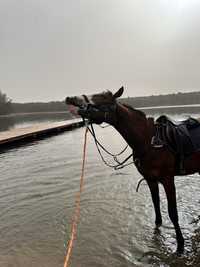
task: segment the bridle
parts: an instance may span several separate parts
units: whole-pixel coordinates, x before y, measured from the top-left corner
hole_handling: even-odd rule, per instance
[[[100,155],[102,160],[106,165],[115,169],[115,170],[123,168],[133,163],[132,161],[129,163],[125,163],[132,157],[132,153],[126,158],[122,161],[118,161],[118,156],[122,155],[128,147],[128,145],[120,152],[116,154],[114,154],[108,151],[98,140],[94,129],[93,122],[90,118],[89,113],[91,112],[99,111],[104,113],[104,120],[105,122],[109,122],[110,113],[112,112],[116,112],[117,108],[117,104],[116,102],[111,105],[99,105],[98,108],[95,104],[91,103],[89,99],[86,95],[82,95],[86,103],[81,107],[79,107],[79,113],[83,114],[82,118],[84,121],[86,126],[93,137],[98,151]],[[101,149],[110,156],[113,157],[115,164],[109,164],[104,158],[104,157],[101,152]],[[84,114],[86,115],[87,121],[85,119]]]
[[[86,103],[79,107],[79,111],[78,111],[80,115],[81,115],[83,119],[87,118],[88,120],[92,122],[92,115],[96,113],[97,115],[97,112],[101,112],[103,116],[102,116],[104,121],[106,122],[110,122],[111,119],[112,121],[112,115],[110,114],[116,113],[117,108],[117,104],[115,101],[113,104],[107,105],[109,104],[96,105],[90,101],[88,97],[86,95],[82,95]]]

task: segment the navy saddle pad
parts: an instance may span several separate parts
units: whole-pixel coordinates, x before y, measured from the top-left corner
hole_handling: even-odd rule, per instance
[[[189,118],[186,120],[177,122],[170,119],[166,116],[162,114],[156,121],[158,127],[158,131],[157,133],[160,139],[173,150],[175,154],[181,154],[186,156],[191,154],[192,153],[197,151],[200,150],[200,122],[197,120],[193,118]]]
[[[189,132],[192,143],[195,151],[196,151],[200,150],[200,125],[192,129],[189,129]]]

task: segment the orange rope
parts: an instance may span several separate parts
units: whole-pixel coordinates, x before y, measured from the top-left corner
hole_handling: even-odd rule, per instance
[[[76,196],[75,205],[75,209],[73,217],[71,231],[71,235],[66,252],[66,254],[64,262],[64,267],[68,267],[69,266],[69,262],[72,251],[73,245],[76,235],[77,231],[77,227],[80,216],[80,207],[81,193],[83,189],[84,170],[85,168],[86,149],[87,138],[88,128],[86,127],[84,142],[83,153],[82,167],[80,181],[80,189]]]

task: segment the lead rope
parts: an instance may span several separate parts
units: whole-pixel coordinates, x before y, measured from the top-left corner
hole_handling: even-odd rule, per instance
[[[68,267],[69,265],[70,258],[72,251],[74,241],[76,237],[77,231],[77,227],[80,216],[80,206],[81,194],[83,190],[83,186],[84,174],[85,167],[86,149],[87,139],[88,127],[86,127],[84,139],[83,155],[82,162],[82,166],[80,180],[80,189],[76,196],[75,203],[75,208],[72,222],[71,231],[71,236],[67,247],[66,254],[64,262],[64,267]]]

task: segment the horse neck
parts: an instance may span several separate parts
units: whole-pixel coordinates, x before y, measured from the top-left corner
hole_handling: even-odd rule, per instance
[[[143,155],[148,149],[150,142],[150,135],[151,137],[148,121],[145,115],[139,113],[139,111],[130,109],[125,106],[121,104],[117,104],[117,110],[116,121],[113,126],[114,126],[116,130],[120,133],[129,145],[133,150],[136,155]]]

